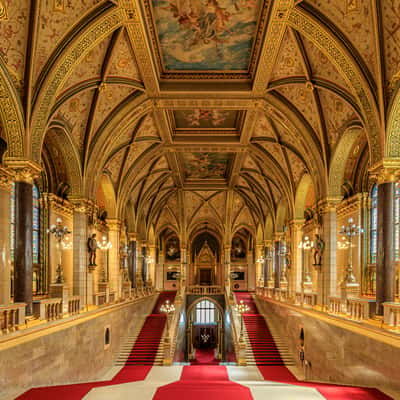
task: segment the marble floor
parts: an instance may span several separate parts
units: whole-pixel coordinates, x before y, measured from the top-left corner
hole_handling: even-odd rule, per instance
[[[235,382],[249,389],[254,400],[268,399],[269,400],[311,400],[326,399],[316,389],[287,384],[283,384],[264,380],[257,367],[250,367],[226,366],[227,371],[230,381]],[[116,385],[93,388],[84,398],[86,400],[102,400],[151,399],[155,396],[157,389],[171,383],[179,381],[184,367],[180,366],[172,366],[168,367],[153,367],[144,381],[133,382]]]

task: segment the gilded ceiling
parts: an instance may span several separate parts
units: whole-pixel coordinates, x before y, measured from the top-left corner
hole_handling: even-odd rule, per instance
[[[288,216],[293,216],[296,193],[306,174],[314,182],[307,198],[307,206],[329,197],[340,197],[343,183],[358,191],[368,190],[368,169],[389,154],[400,156],[398,134],[399,118],[390,111],[400,109],[397,98],[400,75],[400,0],[190,0],[49,0],[38,2],[26,0],[0,0],[0,109],[1,133],[9,145],[9,156],[25,157],[42,164],[55,187],[58,181],[68,181],[72,188],[71,197],[95,198],[99,184],[108,178],[114,187],[115,207],[109,214],[129,221],[132,230],[159,231],[168,227],[189,235],[196,225],[209,221],[210,227],[222,235],[245,226],[254,232],[271,217],[275,221],[279,204],[287,204]]]

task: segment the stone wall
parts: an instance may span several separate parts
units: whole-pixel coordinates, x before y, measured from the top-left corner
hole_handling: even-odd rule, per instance
[[[381,388],[390,393],[400,393],[400,371],[399,367],[400,353],[400,339],[392,334],[390,340],[387,333],[382,333],[382,341],[374,338],[368,331],[361,326],[356,326],[352,329],[347,329],[345,323],[341,327],[317,317],[298,311],[293,307],[288,307],[271,301],[257,300],[257,304],[260,312],[267,316],[268,325],[273,324],[278,333],[285,338],[299,367],[303,367],[298,358],[298,353],[300,346],[300,330],[304,329],[304,341],[305,359],[311,364],[306,373],[307,379],[312,380]],[[393,339],[393,346],[385,342]]]
[[[122,303],[91,312],[76,318],[49,323],[41,330],[39,325],[29,333],[21,331],[7,341],[0,343],[0,388],[1,398],[12,398],[16,394],[31,387],[89,381],[101,377],[113,364],[114,359],[118,354],[122,338],[126,336],[139,328],[138,324],[142,324],[146,315],[150,313],[157,297],[151,296],[146,298],[128,303]],[[105,346],[104,338],[106,327],[110,327],[110,346]]]

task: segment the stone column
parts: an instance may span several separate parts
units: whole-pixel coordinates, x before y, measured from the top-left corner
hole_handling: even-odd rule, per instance
[[[187,269],[188,265],[187,260],[187,249],[186,245],[182,244],[180,252],[181,256],[181,264],[180,283],[180,289],[183,295],[185,289],[187,276]]]
[[[324,248],[322,256],[322,264],[319,271],[318,288],[318,296],[317,300],[318,304],[324,307],[328,305],[328,297],[336,295],[337,287],[337,267],[336,263],[337,241],[337,228],[336,207],[340,199],[326,199],[318,203],[319,213],[321,220],[320,234],[324,244]]]
[[[147,286],[151,286],[149,287],[155,286],[155,276],[156,256],[156,245],[149,245],[148,250],[149,248],[149,256],[152,261],[147,263],[148,267],[147,284]]]
[[[280,241],[280,237],[278,236],[274,241],[274,288],[278,288],[280,287],[281,267],[281,257],[280,252],[281,246]]]
[[[141,247],[141,254],[142,274],[142,279],[144,286],[147,286],[148,268],[147,259],[146,261],[147,253],[147,245],[146,241],[143,241]]]
[[[118,219],[107,219],[107,225],[109,229],[109,240],[113,246],[109,250],[109,276],[110,292],[115,292],[116,299],[120,299],[122,294],[121,293],[121,286],[120,259],[120,233],[122,222]]]
[[[90,234],[88,225],[89,217],[93,207],[93,203],[87,199],[74,199],[73,202],[74,206],[73,217],[73,225],[72,229],[73,235],[73,295],[80,296],[81,305],[86,305],[93,304],[93,285],[92,274],[89,270],[88,265],[88,249],[87,242]]]
[[[273,288],[275,280],[274,279],[274,269],[273,271],[274,263],[274,255],[273,244],[272,240],[268,240],[265,242],[266,246],[266,272],[265,276],[266,282],[266,286],[269,288]]]
[[[265,263],[264,252],[264,248],[263,244],[257,244],[256,247],[256,287],[263,287],[264,285],[264,267]],[[263,262],[257,261],[264,257],[264,261]]]
[[[304,220],[293,220],[290,222],[291,236],[292,234],[291,247],[291,272],[290,274],[292,282],[289,288],[293,295],[297,292],[301,292],[302,282],[302,250],[300,244],[302,241],[303,235],[303,231]]]
[[[388,302],[393,302],[395,297],[395,274],[394,251],[394,204],[395,182],[391,181],[378,181],[378,216],[377,220],[378,224],[377,235],[377,252],[376,275],[376,311],[377,315],[383,315],[383,303]]]
[[[230,291],[231,293],[231,280],[230,276],[231,268],[231,257],[230,259],[231,253],[231,246],[229,245],[225,245],[224,250],[224,271],[225,285],[229,293]]]
[[[33,275],[32,266],[33,262],[32,257],[32,241],[33,205],[33,198],[32,194],[34,178],[39,175],[41,168],[36,163],[26,160],[20,161],[11,161],[7,162],[8,166],[12,168],[15,172],[15,238],[14,261],[14,302],[22,302],[26,303],[26,316],[32,315],[32,285]]]
[[[129,278],[132,284],[132,288],[137,286],[136,285],[136,265],[137,261],[136,246],[137,245],[136,238],[136,234],[134,233],[128,233],[128,255],[129,253],[128,260],[128,268]]]
[[[143,289],[144,284],[143,279],[143,265],[142,250],[142,246],[141,242],[137,240],[136,243],[136,286],[139,290]]]
[[[11,270],[10,247],[10,242],[11,228],[10,224],[11,208],[11,197],[12,177],[11,173],[0,166],[0,255],[0,304],[9,304],[11,293]]]

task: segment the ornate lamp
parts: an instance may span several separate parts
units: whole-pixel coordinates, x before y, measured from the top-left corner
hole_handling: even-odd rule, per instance
[[[103,236],[100,242],[97,243],[98,248],[103,251],[106,251],[106,269],[103,264],[103,266],[101,274],[101,282],[107,282],[108,278],[109,262],[109,251],[112,247],[112,243],[110,242],[106,236]]]
[[[344,280],[345,283],[353,284],[356,283],[356,279],[353,273],[352,258],[352,251],[353,243],[352,245],[353,237],[361,235],[364,231],[360,226],[355,225],[353,218],[348,218],[348,225],[343,225],[339,233],[344,236],[347,240],[342,246],[342,248],[349,248],[348,255],[348,263],[346,276]]]
[[[71,242],[63,239],[66,235],[71,233],[67,227],[62,225],[62,221],[61,217],[56,219],[56,224],[51,225],[49,230],[47,228],[47,233],[51,234],[55,237],[56,241],[57,257],[57,261],[56,278],[55,283],[59,284],[64,283],[64,280],[62,264],[62,250],[65,248],[71,248],[72,246]]]
[[[167,301],[160,307],[160,312],[165,313],[166,315],[167,333],[166,337],[169,338],[169,315],[175,312],[175,308],[174,304],[171,304],[169,300],[165,300]]]
[[[243,300],[240,300],[239,304],[235,305],[234,309],[235,311],[236,312],[240,314],[241,318],[241,328],[240,332],[239,341],[243,341],[244,330],[243,329],[243,313],[247,312],[251,309],[250,308],[247,304],[245,304]]]
[[[314,243],[313,243],[308,236],[305,236],[301,242],[299,244],[298,248],[302,249],[302,262],[304,270],[304,283],[311,283],[311,275],[308,266],[308,262],[306,266],[305,265],[305,259],[304,252],[310,250],[314,247]]]

